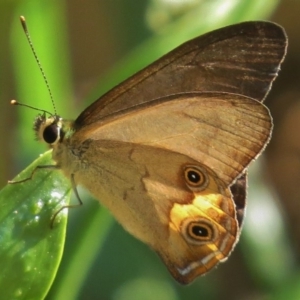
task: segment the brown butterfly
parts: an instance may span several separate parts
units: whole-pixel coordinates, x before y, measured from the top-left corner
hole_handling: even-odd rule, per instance
[[[198,276],[204,274],[220,262],[226,260],[239,238],[245,205],[246,193],[247,167],[264,149],[270,138],[273,124],[269,111],[262,103],[276,77],[286,52],[287,38],[283,29],[278,25],[267,22],[246,22],[213,31],[185,43],[125,81],[101,97],[81,113],[75,121],[65,121],[58,115],[39,115],[35,123],[36,135],[51,146],[56,166],[70,179],[76,193],[76,185],[82,185],[113,213],[118,221],[132,234],[149,245],[158,253],[175,279],[181,283],[189,283]]]

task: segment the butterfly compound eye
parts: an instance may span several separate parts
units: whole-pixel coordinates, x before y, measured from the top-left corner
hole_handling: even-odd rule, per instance
[[[46,143],[51,144],[55,143],[59,140],[60,136],[60,128],[57,124],[56,122],[44,128],[43,134],[43,138]]]

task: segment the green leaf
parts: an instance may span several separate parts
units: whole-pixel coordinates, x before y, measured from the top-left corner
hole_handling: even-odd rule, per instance
[[[56,274],[61,258],[64,244],[67,219],[67,209],[60,212],[54,221],[53,229],[50,228],[51,218],[62,206],[68,204],[70,191],[70,185],[67,179],[58,171],[51,169],[37,169],[33,176],[30,180],[21,183],[9,184],[0,191],[0,238],[1,242],[0,255],[0,263],[1,267],[0,280],[1,297],[4,299],[43,299],[47,293]],[[29,177],[37,166],[46,165],[53,165],[51,158],[51,150],[42,155],[25,170],[14,179],[21,180]]]

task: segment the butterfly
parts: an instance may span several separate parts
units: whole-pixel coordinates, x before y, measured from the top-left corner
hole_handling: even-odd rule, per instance
[[[239,239],[246,202],[247,168],[261,153],[270,139],[273,125],[269,110],[262,103],[269,91],[286,53],[287,39],[284,29],[274,23],[257,21],[236,24],[207,33],[183,44],[109,91],[84,110],[75,121],[65,121],[59,115],[43,113],[37,116],[34,127],[38,138],[48,144],[53,150],[53,158],[56,163],[55,168],[59,168],[70,181],[79,200],[76,186],[81,185],[106,206],[127,231],[148,245],[157,252],[174,278],[182,284],[190,283],[198,276],[206,273],[219,263],[226,260]]]

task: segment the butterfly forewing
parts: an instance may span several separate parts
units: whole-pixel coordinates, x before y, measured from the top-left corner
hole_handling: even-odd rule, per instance
[[[140,104],[147,103],[153,100],[173,94],[200,91],[226,92],[244,95],[260,101],[264,99],[270,88],[272,83],[276,76],[286,51],[287,40],[284,30],[278,25],[267,22],[246,22],[213,31],[183,44],[149,66],[131,77],[107,93],[87,108],[74,123],[77,128],[90,124],[104,117]]]

